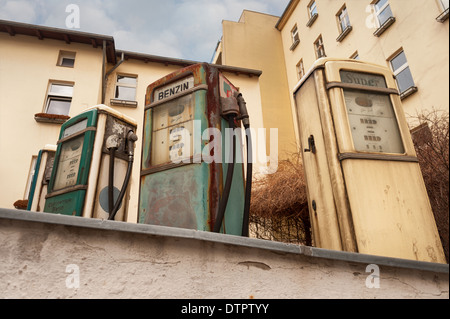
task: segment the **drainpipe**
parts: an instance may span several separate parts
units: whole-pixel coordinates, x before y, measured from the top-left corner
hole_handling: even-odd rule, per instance
[[[104,78],[103,78],[102,97],[102,104],[104,104],[105,103],[106,91],[107,86],[108,78],[112,72],[118,68],[124,61],[124,52],[122,52],[120,61],[111,69],[105,74],[105,70],[103,70]],[[104,61],[103,65],[105,65],[106,51],[106,44],[104,40],[103,49],[103,57]]]

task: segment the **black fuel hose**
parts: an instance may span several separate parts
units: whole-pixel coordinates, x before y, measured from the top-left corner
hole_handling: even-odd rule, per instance
[[[251,199],[252,177],[253,160],[252,145],[251,133],[250,128],[250,122],[245,100],[242,94],[236,91],[235,95],[237,102],[239,106],[239,111],[241,115],[238,119],[241,119],[245,130],[246,135],[247,157],[247,167],[246,180],[245,199],[243,217],[242,236],[249,237],[249,216]]]
[[[134,153],[133,149],[134,143],[137,139],[136,135],[133,131],[129,131],[128,136],[127,134],[128,146],[128,164],[125,178],[120,192],[117,200],[112,211],[109,216],[108,220],[114,220],[115,216],[117,213],[120,207],[125,194],[131,177],[131,173],[134,160]]]
[[[232,163],[228,163],[226,182],[222,193],[222,197],[219,204],[219,210],[215,220],[213,232],[219,233],[222,225],[229,196],[230,193],[233,176],[236,159],[236,138],[234,133],[235,125],[234,120],[234,116],[230,116],[228,119],[229,127],[232,128],[233,136],[233,141],[232,152],[233,156]]]
[[[115,216],[117,213],[119,209],[123,199],[128,186],[131,175],[132,167],[133,163],[133,159],[129,159],[128,162],[127,170],[123,185],[113,209],[109,216],[108,220],[114,220]],[[132,157],[134,156],[129,156]]]
[[[116,148],[112,146],[109,150],[110,161],[109,162],[109,169],[108,190],[108,211],[109,215],[111,215],[113,210],[114,204],[114,170],[115,154]]]
[[[252,166],[253,161],[252,154],[252,141],[250,129],[250,125],[244,125],[246,135],[247,157],[247,163],[246,182],[245,197],[244,210],[243,221],[242,232],[242,236],[249,237],[249,215],[251,198],[252,180],[252,172],[253,164]]]

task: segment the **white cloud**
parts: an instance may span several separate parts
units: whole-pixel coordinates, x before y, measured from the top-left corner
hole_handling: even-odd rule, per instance
[[[151,0],[131,0],[127,1],[111,0],[0,0],[0,19],[9,20],[65,28],[65,21],[68,14],[65,10],[67,5],[75,3],[80,7],[80,31],[114,36],[117,49],[186,59],[209,62],[216,45],[222,34],[222,20],[237,21],[245,9],[278,15],[282,13],[289,0],[167,0],[163,1]]]
[[[36,18],[36,13],[35,4],[29,1],[23,0],[25,1],[1,1],[0,4],[1,9],[0,12],[0,19],[8,20],[12,20],[27,23],[33,23]]]

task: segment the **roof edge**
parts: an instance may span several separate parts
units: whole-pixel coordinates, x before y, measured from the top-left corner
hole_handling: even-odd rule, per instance
[[[290,0],[290,1],[284,11],[280,18],[275,26],[275,28],[281,31],[285,25],[287,21],[292,14],[294,10],[298,4],[300,0]]]
[[[175,65],[185,67],[203,62],[197,61],[183,59],[166,57],[161,56],[142,53],[120,50],[116,50],[116,54],[119,55],[124,54],[124,59],[132,59],[139,60],[143,61],[147,63],[150,62],[159,63],[167,65]],[[244,68],[238,67],[207,63],[210,65],[224,72],[247,75],[248,76],[254,76],[259,77],[262,73],[262,71],[258,70]]]

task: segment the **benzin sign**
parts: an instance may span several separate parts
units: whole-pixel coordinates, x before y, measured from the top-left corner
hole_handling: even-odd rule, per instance
[[[181,93],[194,87],[194,77],[192,76],[170,84],[154,91],[154,102],[160,101]]]

